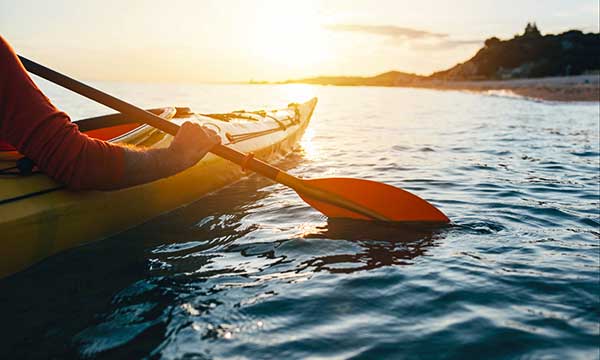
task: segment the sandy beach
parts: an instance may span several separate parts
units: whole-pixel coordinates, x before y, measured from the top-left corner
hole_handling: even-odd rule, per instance
[[[536,99],[552,101],[600,101],[600,75],[579,75],[581,76],[558,77],[488,81],[444,81],[430,80],[417,83],[410,87],[417,87],[452,90],[481,91],[485,92],[490,91],[504,91],[511,92],[518,95]]]

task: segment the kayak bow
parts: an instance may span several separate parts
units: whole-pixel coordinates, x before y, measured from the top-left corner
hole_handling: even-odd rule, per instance
[[[149,183],[115,191],[70,191],[41,173],[25,176],[6,174],[0,176],[0,231],[2,242],[0,249],[0,278],[24,269],[49,256],[81,244],[101,239],[118,233],[142,223],[154,217],[195,201],[207,194],[218,190],[247,175],[240,166],[209,153],[198,164],[176,175]],[[289,153],[296,146],[309,122],[317,101],[313,99],[308,102],[273,111],[245,112],[206,115],[192,114],[176,114],[175,108],[167,108],[160,111],[160,116],[177,125],[189,120],[218,130],[224,142],[237,151],[252,152],[257,159],[274,160]],[[173,137],[146,125],[137,125],[132,129],[112,138],[115,143],[159,148],[168,146]],[[13,151],[0,152],[0,169],[12,168],[20,155]],[[101,129],[89,129],[99,135],[112,133],[115,128],[124,124],[108,123],[109,127]]]

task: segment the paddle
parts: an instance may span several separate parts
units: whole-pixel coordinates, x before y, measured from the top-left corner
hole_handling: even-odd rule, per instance
[[[224,145],[217,145],[210,151],[217,155],[293,189],[309,204],[330,218],[349,218],[369,220],[389,221],[432,222],[446,223],[450,221],[442,212],[426,201],[404,190],[385,184],[367,180],[345,178],[300,179],[273,166]],[[28,71],[86,97],[174,136],[179,129],[178,125],[163,119],[158,116],[39,64],[20,56],[20,60]]]

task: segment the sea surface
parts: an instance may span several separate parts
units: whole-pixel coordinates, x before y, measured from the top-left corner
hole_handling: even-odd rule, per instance
[[[428,228],[329,220],[308,206],[290,190],[256,175],[115,237],[70,250],[0,282],[0,357],[7,359],[138,359],[514,359],[598,359],[600,339],[600,213],[599,103],[563,103],[535,101],[502,93],[490,94],[396,88],[283,85],[202,85],[93,83],[108,92],[144,107],[187,106],[199,112],[222,112],[241,109],[270,109],[318,96],[320,102],[301,144],[280,166],[301,177],[357,177],[389,183],[412,192],[434,203],[453,220],[450,226]],[[111,111],[36,79],[55,104],[77,119]]]

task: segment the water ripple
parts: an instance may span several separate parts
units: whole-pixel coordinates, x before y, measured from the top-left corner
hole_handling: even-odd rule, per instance
[[[312,138],[308,148],[299,150],[279,165],[303,177],[341,176],[360,177],[386,182],[410,190],[442,208],[452,219],[451,226],[437,227],[328,220],[299,199],[291,190],[254,176],[121,235],[58,255],[19,275],[0,281],[0,307],[3,353],[12,358],[244,358],[255,359],[348,358],[375,359],[421,358],[597,358],[600,314],[600,264],[598,258],[600,231],[600,161],[597,105],[552,103],[477,94],[411,89],[313,87],[321,102],[311,125]],[[164,93],[180,94],[164,102],[188,104],[199,111],[264,106],[264,99],[273,99],[272,107],[298,100],[283,86],[204,86],[132,85],[117,87],[142,104]]]

